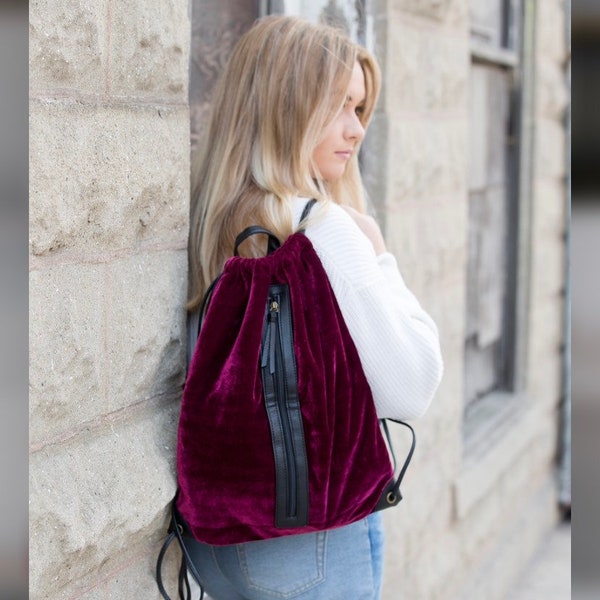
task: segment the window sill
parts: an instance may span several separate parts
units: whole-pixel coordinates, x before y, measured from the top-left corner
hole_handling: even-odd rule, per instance
[[[499,479],[518,461],[520,456],[536,433],[539,416],[534,406],[525,396],[503,392],[496,392],[479,401],[465,418],[463,441],[463,459],[462,466],[454,486],[456,514],[459,519],[464,518],[474,506],[484,497],[489,494]]]

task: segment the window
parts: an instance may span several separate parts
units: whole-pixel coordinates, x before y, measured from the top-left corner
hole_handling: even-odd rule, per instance
[[[528,130],[522,127],[525,96],[522,43],[524,11],[530,3],[519,0],[471,0],[471,53],[470,160],[465,358],[465,406],[468,417],[480,400],[496,392],[514,392],[518,390],[522,373],[519,363],[524,354],[523,292],[527,289],[522,275],[528,245],[522,236],[528,201],[524,193],[527,182],[527,168]]]

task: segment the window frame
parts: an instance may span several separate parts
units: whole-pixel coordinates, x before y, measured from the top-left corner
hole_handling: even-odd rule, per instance
[[[494,47],[471,38],[470,49],[471,63],[486,64],[511,69],[513,81],[510,97],[512,122],[509,128],[515,142],[509,146],[507,182],[509,198],[507,204],[509,211],[507,224],[514,232],[507,249],[507,266],[506,299],[504,305],[503,339],[506,346],[503,352],[510,352],[513,359],[506,361],[505,389],[495,390],[465,406],[463,421],[463,456],[479,456],[494,445],[526,410],[530,403],[526,393],[527,385],[527,368],[531,249],[534,118],[534,90],[535,0],[523,0],[519,7],[515,49]],[[503,28],[503,45],[508,40],[508,31]],[[514,0],[507,0],[505,6],[514,5]],[[464,377],[468,376],[465,365]]]

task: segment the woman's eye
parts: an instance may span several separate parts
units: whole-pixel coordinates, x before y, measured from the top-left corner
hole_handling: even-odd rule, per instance
[[[363,106],[357,106],[355,110],[356,115],[361,116],[363,115],[365,111],[365,107]]]

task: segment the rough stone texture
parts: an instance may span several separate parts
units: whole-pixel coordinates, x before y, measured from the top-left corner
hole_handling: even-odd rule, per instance
[[[468,15],[468,0],[391,0],[390,5],[390,11],[396,11],[402,15],[418,16],[434,22],[459,26],[463,26]]]
[[[108,276],[109,296],[107,312],[108,328],[106,337],[107,349],[107,410],[112,411],[144,399],[166,394],[170,391],[181,389],[185,376],[185,304],[187,288],[187,258],[185,250],[174,253],[164,252],[157,255],[138,255],[111,263]]]
[[[189,184],[189,113],[187,105],[187,78],[189,26],[186,4],[171,2],[126,5],[111,0],[85,5],[74,0],[36,1],[30,4],[30,253],[30,416],[30,599],[88,599],[150,597],[156,590],[150,567],[165,533],[165,509],[175,490],[174,460],[177,418],[184,367],[184,315]]]
[[[187,198],[189,163],[189,124],[187,110],[181,108],[96,106],[52,101],[33,101],[31,105],[30,144],[30,245],[32,255],[44,255],[65,249],[88,253],[104,254],[134,247],[140,244],[185,244],[188,218]]]
[[[178,407],[176,401],[164,405],[153,403],[145,410],[126,413],[94,431],[84,432],[69,441],[41,449],[30,457],[30,598],[71,598],[111,577],[111,573],[137,556],[159,531],[165,515],[162,510],[174,493],[173,461],[175,445],[175,430]]]
[[[185,250],[134,256],[107,264],[82,265],[64,264],[33,272],[31,276],[30,343],[30,444],[39,444],[68,433],[82,424],[129,405],[180,389],[184,380],[185,349],[182,341],[185,337],[185,316],[184,309],[187,274],[187,263]]]
[[[556,492],[553,486],[553,464],[557,441],[556,409],[560,393],[560,345],[562,337],[562,301],[559,293],[564,282],[564,204],[565,144],[563,116],[567,98],[562,61],[565,56],[563,3],[558,0],[544,4],[537,16],[538,28],[534,172],[532,213],[528,365],[528,385],[525,398],[531,408],[529,412],[517,409],[504,417],[504,428],[497,435],[485,436],[463,450],[462,380],[464,345],[464,315],[467,214],[466,192],[469,184],[468,128],[469,94],[468,22],[455,15],[464,15],[466,3],[391,2],[391,22],[377,21],[378,39],[386,41],[384,103],[388,129],[384,139],[389,153],[386,202],[379,210],[383,213],[388,247],[396,254],[406,281],[438,323],[446,363],[445,376],[428,415],[417,424],[418,443],[413,475],[406,478],[403,505],[386,515],[388,539],[384,599],[400,597],[437,599],[502,598],[556,518]],[[374,3],[381,16],[387,8],[381,3]],[[520,535],[524,542],[515,549]]]
[[[106,43],[109,25],[106,20],[110,0],[100,0],[96,2],[82,2],[78,0],[33,0],[29,3],[30,51],[30,80],[33,90],[67,90],[90,94],[104,94],[106,83],[107,50]]]
[[[465,251],[464,234],[466,223],[466,209],[465,198],[456,192],[440,196],[431,195],[399,201],[396,207],[390,210],[386,229],[390,242],[390,249],[395,252],[406,280],[426,302],[434,302],[440,285],[451,284],[461,278],[465,265]],[[447,223],[452,223],[453,227],[447,227]]]
[[[537,16],[536,21],[536,49],[538,60],[543,61],[547,60],[566,68],[567,50],[566,39],[566,19],[567,3],[563,0],[548,0],[550,1],[536,3]],[[558,87],[564,86],[565,81],[559,82]]]
[[[188,64],[190,31],[187,22],[188,3],[175,0],[167,0],[159,2],[152,0],[142,0],[132,4],[125,2],[111,2],[112,24],[110,44],[111,90],[113,95],[158,98],[186,103],[188,86]]]
[[[509,595],[512,583],[522,574],[522,568],[531,558],[547,535],[548,531],[555,525],[557,517],[556,510],[556,493],[554,480],[551,476],[542,483],[539,490],[526,504],[515,507],[511,520],[505,530],[501,532],[499,539],[494,539],[495,547],[490,555],[484,553],[468,575],[467,583],[462,585],[461,593],[444,596],[452,600],[478,600],[482,598],[493,600],[503,600],[513,597]]]
[[[395,111],[405,111],[421,113],[425,111],[455,111],[464,112],[467,101],[468,89],[467,68],[468,48],[464,35],[453,32],[447,33],[440,31],[434,36],[429,29],[417,28],[413,25],[400,21],[395,25],[393,35],[389,35],[388,55],[391,69],[386,84],[386,105]]]
[[[187,99],[189,39],[189,28],[180,26],[187,21],[187,4],[171,0],[159,3],[146,0],[141,7],[139,2],[133,6],[113,0],[104,0],[93,3],[83,3],[76,0],[60,0],[56,2],[37,0],[30,4],[30,74],[34,91],[70,93],[77,95],[98,95],[115,98],[131,97],[185,103]]]
[[[30,386],[29,390],[30,420],[30,443],[36,444],[102,414],[104,407],[104,300],[105,268],[101,265],[59,265],[52,268],[32,272],[30,279]]]
[[[465,189],[465,178],[467,166],[466,128],[464,119],[447,120],[434,115],[424,115],[413,119],[409,117],[392,122],[390,138],[395,141],[390,149],[390,189],[393,190],[389,203],[400,200],[444,195]]]
[[[565,84],[564,73],[559,63],[555,63],[548,61],[540,61],[537,67],[537,75],[539,84],[536,89],[536,112],[544,117],[560,121],[564,119],[565,113],[569,100],[568,90]]]
[[[560,178],[566,176],[566,155],[565,132],[563,124],[558,121],[540,118],[536,123],[536,137],[535,141],[536,151],[534,167],[537,178],[541,179],[552,178]]]

